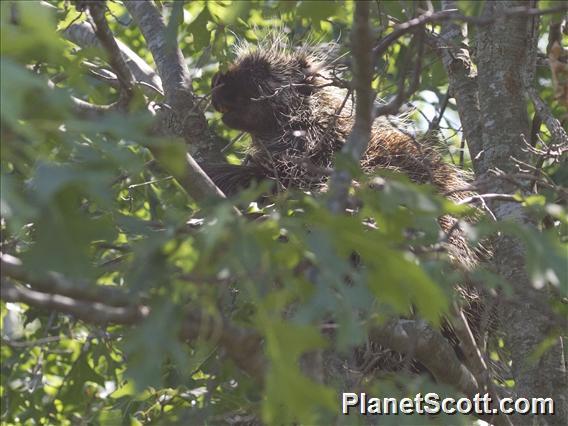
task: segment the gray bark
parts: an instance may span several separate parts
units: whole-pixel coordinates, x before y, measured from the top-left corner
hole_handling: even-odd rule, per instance
[[[453,21],[447,21],[442,24],[439,46],[444,66],[448,70],[449,88],[451,95],[455,98],[463,129],[464,136],[471,156],[474,172],[479,170],[479,157],[482,152],[483,146],[477,86],[477,72],[471,61],[468,45],[466,44],[467,26]],[[455,0],[443,0],[442,4],[443,10],[456,9]]]
[[[160,14],[152,1],[125,1],[125,6],[138,24],[156,63],[165,93],[166,104],[158,116],[160,120],[157,130],[163,134],[181,136],[187,143],[189,151],[186,155],[186,162],[183,171],[168,170],[195,201],[199,202],[212,198],[220,199],[226,197],[223,193],[200,167],[199,163],[222,162],[221,145],[218,137],[209,128],[202,110],[191,89],[191,78],[177,43],[168,43],[166,35],[166,27]],[[160,162],[162,158],[162,151],[159,146],[150,146],[152,153]],[[163,162],[167,167],[167,161]]]
[[[477,85],[473,84],[467,74],[467,55],[462,55],[461,64],[453,66],[451,60],[444,60],[450,79],[450,85],[458,103],[464,131],[473,157],[477,155],[475,150],[481,147],[479,160],[474,162],[477,177],[485,192],[507,194],[518,189],[516,185],[505,179],[499,179],[490,174],[492,170],[498,169],[510,174],[516,172],[516,167],[512,157],[529,163],[528,153],[523,150],[530,133],[526,95],[534,73],[535,30],[537,17],[524,14],[507,15],[506,11],[519,6],[530,6],[529,2],[513,1],[485,2],[484,17],[497,17],[488,24],[478,27],[478,68]],[[550,330],[553,316],[542,309],[547,297],[544,291],[533,288],[526,270],[525,249],[517,239],[503,235],[496,243],[494,259],[496,269],[509,283],[513,291],[513,296],[504,297],[500,311],[502,315],[502,326],[511,355],[516,394],[520,397],[552,397],[555,401],[556,416],[545,417],[539,416],[514,418],[514,424],[566,424],[568,413],[566,394],[567,387],[565,366],[562,365],[563,355],[560,343],[552,347],[538,360],[534,361],[532,356]],[[518,221],[526,226],[532,226],[521,204],[496,199],[489,205],[497,219]],[[448,38],[453,33],[458,38],[457,29],[446,26],[445,33]],[[479,101],[479,119],[475,118],[477,111],[476,97]]]
[[[166,27],[162,17],[153,3],[149,0],[139,1],[124,1],[126,7],[138,25],[147,43],[148,48],[152,54],[162,81],[168,111],[163,114],[163,125],[172,133],[182,137],[187,143],[190,155],[199,163],[216,162],[222,162],[222,157],[220,150],[224,144],[209,128],[202,110],[191,88],[191,78],[181,51],[177,45],[169,45],[166,35]]]

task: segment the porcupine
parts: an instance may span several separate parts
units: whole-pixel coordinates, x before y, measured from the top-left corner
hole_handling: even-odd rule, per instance
[[[328,55],[309,46],[296,49],[291,48],[281,37],[272,35],[263,40],[256,47],[242,42],[236,49],[236,59],[225,72],[218,72],[212,79],[212,102],[215,109],[223,114],[222,120],[229,127],[251,134],[252,144],[245,164],[238,166],[210,166],[205,168],[222,190],[230,194],[253,179],[264,178],[275,180],[282,189],[294,188],[316,192],[325,187],[327,176],[316,171],[332,168],[335,155],[344,145],[354,123],[354,108],[344,89],[334,84],[329,66]],[[414,137],[394,120],[384,117],[374,121],[368,147],[361,161],[361,170],[370,174],[382,168],[404,172],[413,182],[432,184],[438,192],[456,201],[472,194],[463,190],[469,186],[461,171],[444,160],[438,149]],[[445,245],[450,257],[468,271],[479,262],[478,249],[470,247],[454,227],[456,219],[443,215],[438,221],[445,232],[452,230]],[[466,297],[477,297],[473,292]]]

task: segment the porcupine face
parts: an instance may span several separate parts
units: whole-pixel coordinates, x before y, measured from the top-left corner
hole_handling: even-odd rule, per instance
[[[288,68],[284,68],[278,63],[271,63],[269,57],[256,51],[237,59],[236,63],[230,66],[227,72],[219,72],[212,78],[212,102],[215,109],[223,114],[222,120],[229,127],[261,136],[277,134],[280,130],[282,119],[289,111],[291,107],[289,100],[292,93],[302,92],[301,86],[306,76],[302,68],[307,69],[305,61],[297,60],[295,66],[288,62]]]
[[[255,134],[263,134],[271,132],[276,126],[274,112],[269,99],[264,94],[262,88],[270,78],[270,70],[269,65],[260,60],[254,61],[250,60],[230,67],[226,73],[219,72],[212,78],[212,102],[215,109],[223,114],[222,120],[229,127]]]

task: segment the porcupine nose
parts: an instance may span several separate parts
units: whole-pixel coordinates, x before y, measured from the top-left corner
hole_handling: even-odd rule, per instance
[[[220,112],[224,113],[228,111],[228,107],[221,102],[222,96],[221,89],[225,83],[223,81],[225,76],[222,72],[217,72],[213,77],[211,82],[212,92],[212,104],[215,109]]]
[[[216,101],[214,98],[212,102],[214,108],[219,112],[223,114],[229,111],[229,108],[225,105]]]

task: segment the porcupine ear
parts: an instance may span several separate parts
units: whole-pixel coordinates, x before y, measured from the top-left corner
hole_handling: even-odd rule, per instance
[[[324,70],[329,62],[330,58],[335,54],[336,48],[334,43],[312,44],[308,41],[298,49],[297,54],[300,68],[306,77],[314,76]]]
[[[314,74],[313,72],[312,65],[309,61],[307,57],[303,56],[301,56],[298,61],[300,69],[306,77]]]

